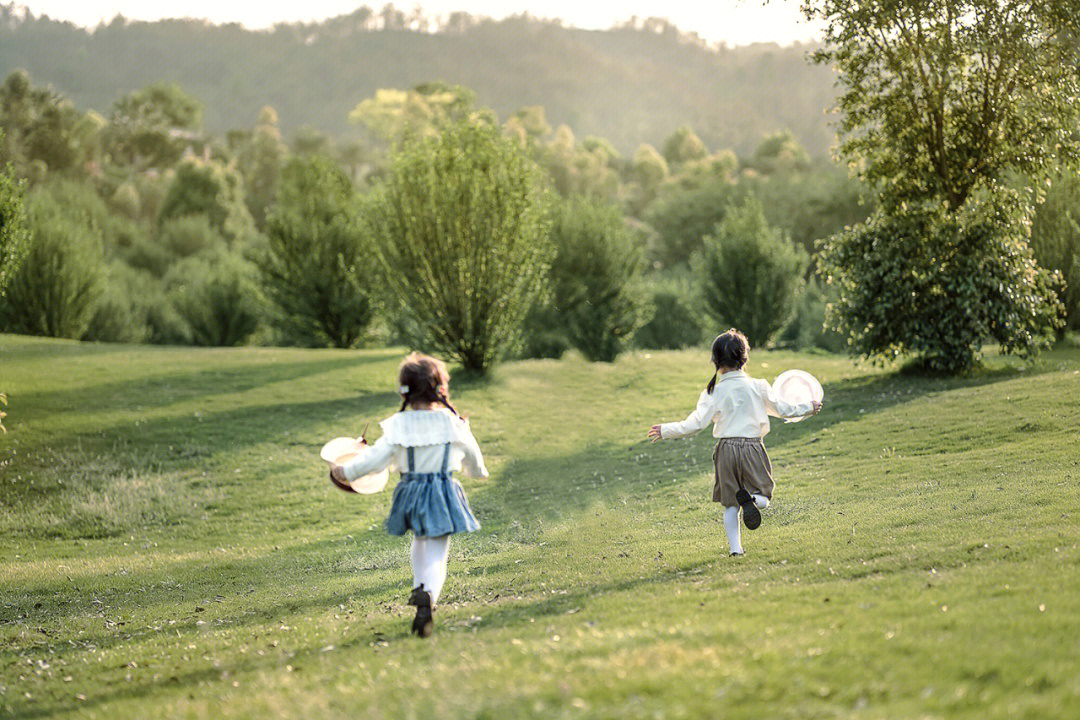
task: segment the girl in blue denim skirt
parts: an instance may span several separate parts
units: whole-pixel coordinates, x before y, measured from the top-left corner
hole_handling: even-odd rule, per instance
[[[489,477],[481,452],[466,422],[449,402],[449,376],[444,362],[426,355],[411,353],[399,367],[399,391],[403,399],[401,411],[382,421],[383,435],[368,452],[344,466],[334,465],[330,471],[336,481],[344,483],[385,468],[401,471],[401,479],[395,488],[386,528],[393,536],[413,532],[411,555],[414,586],[408,602],[417,608],[411,631],[424,638],[433,631],[433,612],[446,578],[450,535],[461,532],[473,532],[480,527],[470,508],[464,490],[452,474],[459,469],[473,477]]]

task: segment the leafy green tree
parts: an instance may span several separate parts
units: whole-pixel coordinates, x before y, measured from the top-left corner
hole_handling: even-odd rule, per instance
[[[390,142],[398,142],[411,134],[418,136],[432,136],[448,125],[468,119],[475,113],[475,93],[466,87],[434,82],[418,85],[408,90],[390,89],[379,89],[374,96],[364,100],[355,107],[349,116],[350,121],[366,128],[383,140]]]
[[[31,233],[29,243],[22,261],[11,277],[0,307],[0,325],[8,331],[54,337],[81,338],[89,326],[100,294],[104,256],[101,241],[84,222],[69,215],[66,207],[58,202],[47,192],[38,192],[31,197],[27,213]]]
[[[750,167],[765,174],[771,174],[781,171],[791,172],[808,170],[810,165],[810,158],[806,151],[790,132],[786,131],[772,134],[765,138],[755,151],[750,161]]]
[[[977,188],[993,189],[1014,173],[1024,176],[1046,175],[1060,158],[1076,159],[1078,150],[1080,46],[1074,41],[1080,34],[1080,3],[1076,0],[933,0],[925,2],[851,2],[847,0],[805,0],[805,15],[823,24],[825,47],[815,53],[816,61],[836,66],[842,91],[838,102],[843,154],[860,162],[865,177],[880,190],[888,206],[937,197],[952,211],[960,209]]]
[[[704,239],[723,218],[728,207],[738,192],[738,188],[726,173],[720,174],[702,173],[691,182],[677,182],[666,185],[644,213],[644,220],[657,232],[657,240],[652,259],[663,267],[686,266],[693,255],[702,249]]]
[[[666,138],[662,146],[663,157],[670,167],[677,167],[689,162],[701,160],[708,156],[708,149],[688,125],[683,125]]]
[[[45,172],[72,172],[82,175],[87,161],[95,156],[96,134],[101,129],[96,117],[77,110],[72,103],[48,87],[34,87],[27,72],[17,70],[8,75],[0,89],[0,163],[12,162],[21,176],[42,179]]]
[[[645,299],[641,279],[644,263],[644,252],[617,208],[580,198],[555,202],[550,233],[555,252],[549,273],[551,296],[545,315],[549,327],[562,328],[571,344],[591,361],[613,361],[627,346],[634,332],[644,321]]]
[[[205,161],[192,158],[178,164],[174,178],[170,184],[158,214],[159,227],[168,220],[194,214],[203,214],[218,231],[232,243],[244,244],[252,240],[256,232],[253,221],[244,201],[243,180],[233,168],[213,161]]]
[[[25,249],[28,235],[27,231],[24,204],[24,185],[14,177],[13,169],[10,167],[0,170],[0,299],[3,298],[5,288],[18,265]],[[0,132],[0,143],[4,139]]]
[[[998,342],[1003,352],[1028,357],[1048,342],[1059,323],[1060,305],[1054,294],[1050,275],[1036,265],[1028,241],[1021,209],[992,202],[966,204],[960,213],[950,213],[939,203],[930,201],[887,214],[878,212],[870,221],[828,241],[822,254],[824,272],[840,292],[828,319],[865,356],[885,361],[911,353],[929,370],[952,373],[968,369],[978,361],[983,343],[988,339]]]
[[[1032,221],[1031,234],[1031,247],[1040,266],[1060,273],[1062,282],[1058,283],[1058,297],[1065,309],[1065,327],[1074,331],[1080,330],[1080,176],[1075,173],[1064,173],[1054,178],[1046,196],[1045,202],[1038,206]]]
[[[366,213],[397,314],[411,319],[408,339],[414,344],[456,358],[468,371],[483,372],[519,342],[524,317],[541,292],[551,253],[547,235],[540,173],[520,148],[491,125],[462,122],[447,127],[437,136],[407,143],[394,156],[390,174]]]
[[[793,244],[786,235],[768,225],[759,201],[751,195],[741,204],[730,208],[711,236],[706,238],[697,270],[705,308],[718,327],[736,327],[744,333],[752,346],[766,346],[789,320],[792,314],[808,260],[804,251]]]
[[[630,196],[628,205],[632,215],[639,216],[644,209],[656,196],[662,183],[668,178],[670,173],[668,165],[664,158],[655,148],[648,144],[641,144],[635,151],[631,161],[630,168],[631,186],[629,190]]]
[[[247,206],[257,228],[261,229],[265,227],[267,213],[275,197],[277,184],[287,149],[282,140],[278,124],[278,117],[273,108],[267,106],[260,111],[255,129],[247,140],[243,142],[239,154],[238,169],[244,181]]]
[[[1076,0],[938,0],[916,3],[851,3],[846,0],[807,0],[804,11],[825,26],[825,46],[815,57],[839,69],[842,151],[878,191],[882,210],[871,222],[824,245],[823,262],[842,289],[833,323],[852,333],[852,351],[880,359],[912,352],[935,371],[958,372],[978,361],[980,343],[996,339],[1005,351],[1029,356],[1042,346],[1060,305],[1049,289],[1051,278],[1036,266],[1027,247],[1029,204],[1010,190],[1019,180],[1034,188],[1062,162],[1073,163],[1080,157],[1080,46],[1080,2]],[[896,288],[928,295],[897,294]]]
[[[202,109],[200,103],[176,84],[159,82],[123,96],[113,104],[105,132],[107,149],[113,162],[139,170],[151,168],[163,169],[174,165],[182,156],[186,148],[198,142],[198,131],[201,121]]]
[[[172,266],[166,279],[171,287],[168,298],[182,322],[178,328],[186,341],[198,346],[233,346],[242,344],[252,335],[259,323],[259,311],[253,266],[236,251],[223,248],[216,249],[190,257]]]
[[[359,222],[355,192],[350,179],[333,160],[320,156],[291,158],[284,166],[277,200],[268,218],[265,249],[257,261],[264,291],[276,310],[272,321],[288,341],[299,345],[347,347],[355,345],[365,334],[373,316],[374,300],[371,289],[374,277],[370,245]]]

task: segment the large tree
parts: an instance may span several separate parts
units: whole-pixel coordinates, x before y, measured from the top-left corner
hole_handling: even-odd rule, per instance
[[[407,142],[395,156],[386,182],[367,214],[379,257],[400,318],[404,318],[410,342],[457,359],[470,371],[483,372],[520,340],[522,321],[540,293],[550,255],[539,170],[516,143],[501,136],[497,127],[465,121],[450,125],[437,136]]]
[[[825,47],[815,55],[819,62],[832,63],[839,72],[841,151],[877,190],[882,207],[870,222],[832,239],[823,249],[823,265],[842,293],[830,316],[836,327],[850,334],[852,351],[875,359],[915,354],[931,369],[958,372],[976,363],[983,342],[997,340],[1003,351],[1028,356],[1046,343],[1059,322],[1060,305],[1053,294],[1051,276],[1035,264],[1028,246],[1031,198],[1018,191],[1080,157],[1080,0],[804,0],[805,15],[824,22]]]
[[[838,102],[843,154],[860,162],[864,174],[891,204],[939,197],[951,211],[959,209],[977,188],[993,188],[1015,173],[1026,176],[1047,174],[1059,160],[1076,160],[1079,149],[1077,131],[1080,120],[1079,72],[1080,0],[804,0],[806,17],[823,22],[825,46],[814,58],[837,68],[842,92]]]

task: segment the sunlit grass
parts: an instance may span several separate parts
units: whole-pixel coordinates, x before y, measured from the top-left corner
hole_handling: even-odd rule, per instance
[[[745,534],[746,558],[728,559],[717,505],[711,503],[710,437],[649,445],[643,437],[650,422],[683,417],[710,374],[706,351],[629,354],[610,366],[576,358],[506,364],[488,381],[454,382],[454,400],[470,418],[493,471],[489,481],[464,481],[483,531],[452,541],[451,570],[433,639],[408,636],[408,542],[381,531],[390,493],[357,499],[332,490],[316,452],[324,439],[362,429],[393,411],[397,351],[211,350],[92,345],[0,335],[0,383],[9,397],[8,435],[0,440],[0,713],[23,717],[550,717],[944,717],[1073,718],[1080,707],[1080,592],[1080,350],[1063,347],[1030,366],[998,358],[972,377],[946,379],[899,375],[829,356],[755,352],[749,371],[770,378],[791,366],[810,370],[826,385],[826,411],[795,426],[776,423],[768,440],[779,487],[761,530]]]

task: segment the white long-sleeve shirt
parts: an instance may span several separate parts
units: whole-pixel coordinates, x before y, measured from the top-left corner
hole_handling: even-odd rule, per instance
[[[717,438],[734,437],[762,437],[770,431],[769,416],[788,418],[808,415],[813,412],[813,403],[790,404],[777,397],[766,380],[750,378],[743,370],[725,372],[720,376],[711,394],[706,390],[701,393],[695,410],[684,421],[661,424],[660,429],[662,439],[687,437],[704,429],[710,422],[714,423],[713,436]]]
[[[437,472],[441,469],[445,445],[450,442],[448,469],[452,471],[464,470],[467,476],[486,478],[488,474],[481,452],[467,422],[445,409],[431,410],[407,410],[391,416],[380,423],[383,434],[370,450],[343,467],[349,481],[386,468],[392,471],[408,471],[407,447],[414,447],[414,472]]]

